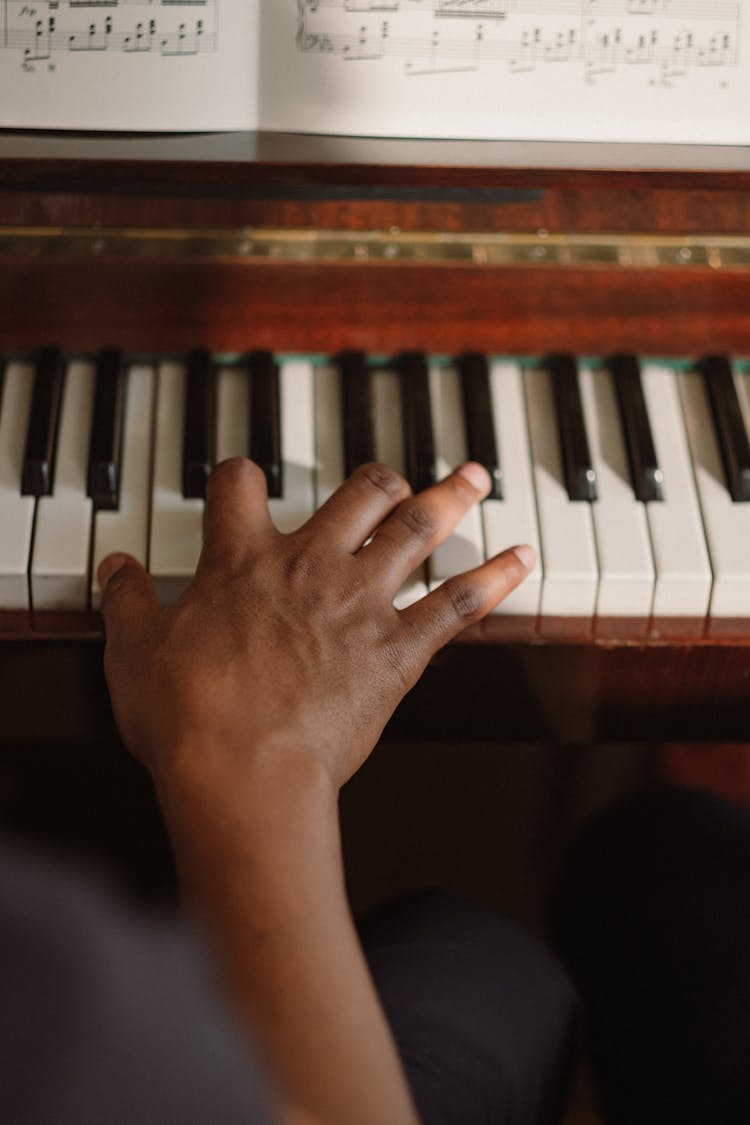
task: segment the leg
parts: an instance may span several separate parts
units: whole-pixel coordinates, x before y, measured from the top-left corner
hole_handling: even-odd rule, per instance
[[[361,931],[370,967],[400,1050],[419,1112],[425,1125],[551,1125],[559,1121],[575,1054],[576,1003],[572,989],[550,954],[520,928],[485,909],[439,893],[426,893],[388,906],[366,919]]]
[[[750,1121],[750,815],[720,798],[696,791],[663,789],[628,798],[594,820],[576,840],[564,866],[553,898],[552,919],[554,937],[587,1008],[592,1069],[606,1121],[618,1125],[706,1125],[707,1121],[733,1125]]]

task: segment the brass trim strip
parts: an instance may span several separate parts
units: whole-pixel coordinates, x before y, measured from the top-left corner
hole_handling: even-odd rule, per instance
[[[597,234],[552,234],[543,230],[526,233],[484,233],[404,232],[398,229],[365,232],[332,230],[245,228],[229,230],[62,228],[26,228],[0,227],[0,257],[20,259],[36,258],[225,260],[251,264],[270,262],[306,264],[355,263],[368,264],[468,265],[484,267],[574,267],[640,269],[672,268],[750,271],[750,237],[742,235],[715,236],[684,236]]]

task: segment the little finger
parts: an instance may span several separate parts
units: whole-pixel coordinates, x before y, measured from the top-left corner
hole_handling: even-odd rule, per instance
[[[509,549],[475,569],[447,580],[425,597],[400,613],[401,623],[418,639],[419,659],[426,664],[435,652],[467,627],[481,620],[518,586],[534,567],[536,556],[533,547],[524,545]]]

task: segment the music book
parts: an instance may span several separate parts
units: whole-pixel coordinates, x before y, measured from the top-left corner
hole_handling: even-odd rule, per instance
[[[0,0],[0,127],[10,129],[176,132],[255,130],[403,138],[604,141],[741,145],[750,142],[750,27],[745,0],[28,0]]]

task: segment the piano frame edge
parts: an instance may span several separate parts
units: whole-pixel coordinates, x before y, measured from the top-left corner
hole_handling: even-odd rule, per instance
[[[683,647],[737,649],[750,648],[750,619],[681,617],[645,618],[610,617],[592,618],[555,616],[551,617],[517,616],[499,613],[490,615],[477,625],[469,627],[452,643],[457,645],[500,646],[595,647],[603,650],[630,648],[638,650]],[[87,643],[103,641],[104,623],[98,611],[30,611],[0,609],[0,646],[28,643],[66,642]]]
[[[699,742],[750,743],[750,636],[735,623],[734,635],[682,634],[604,639],[573,630],[581,624],[569,620],[570,634],[546,638],[528,633],[531,623],[493,617],[439,652],[385,729],[384,739],[430,742],[487,742],[559,744]],[[72,631],[73,619],[60,617],[56,626],[34,634],[15,619],[14,631],[2,631],[8,616],[0,613],[0,742],[107,742],[116,737],[103,674],[104,637],[87,616],[82,633]]]

